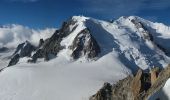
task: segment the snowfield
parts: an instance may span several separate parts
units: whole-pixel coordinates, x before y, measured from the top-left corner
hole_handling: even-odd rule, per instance
[[[27,58],[22,58],[17,65],[6,68],[0,73],[0,100],[87,100],[101,88],[104,82],[115,83],[118,81],[135,72],[140,68],[144,70],[148,69],[154,66],[165,67],[170,61],[170,59],[156,44],[162,45],[161,46],[169,51],[169,45],[166,43],[169,42],[170,36],[170,28],[162,24],[156,23],[151,22],[134,16],[126,17],[122,17],[112,23],[91,18],[80,16],[75,16],[71,19],[76,21],[75,25],[70,27],[71,30],[74,26],[77,26],[75,30],[69,35],[62,40],[60,44],[66,48],[61,50],[57,56],[57,57],[47,62],[42,61],[42,59],[38,59],[38,62],[34,64],[27,63]],[[89,29],[92,36],[95,38],[101,49],[101,52],[98,58],[90,60],[86,60],[86,55],[77,60],[73,60],[71,56],[71,51],[69,48],[77,34],[85,28]],[[146,30],[140,27],[134,25],[131,21],[133,19],[140,22],[145,26],[153,37],[154,41],[144,38],[147,34]],[[9,43],[3,42],[1,44],[7,45]],[[0,35],[0,39],[1,39],[3,35]],[[1,62],[1,66],[5,67]],[[31,40],[33,37],[28,39]]]
[[[57,58],[48,62],[43,62],[36,64],[25,64],[23,63],[16,66],[14,66],[7,68],[3,71],[0,74],[0,100],[88,100],[88,99],[91,95],[96,93],[99,88],[101,88],[104,82],[109,82],[114,83],[119,80],[125,78],[131,72],[124,66],[119,66],[119,62],[110,55],[114,55],[112,54],[108,54],[97,61],[95,62],[88,63],[70,62],[63,62],[63,59],[61,59]]]

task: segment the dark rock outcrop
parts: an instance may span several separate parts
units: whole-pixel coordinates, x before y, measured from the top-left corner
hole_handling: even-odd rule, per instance
[[[112,93],[112,85],[109,83],[104,83],[104,86],[99,90],[97,94],[92,96],[90,99],[91,100],[112,100],[112,95],[111,97]]]
[[[18,46],[16,50],[12,56],[12,57],[8,65],[8,67],[13,65],[17,64],[20,58],[25,57],[31,57],[31,54],[34,50],[35,52],[36,47],[32,45],[32,44],[27,41],[23,43],[18,45]]]
[[[17,54],[13,57],[12,57],[8,65],[8,67],[11,66],[16,65],[18,62],[20,58],[19,54]]]
[[[134,79],[130,76],[128,76],[128,77],[122,80],[120,80],[117,84],[113,85],[110,85],[112,86],[108,89],[111,89],[111,93],[107,93],[102,91],[108,88],[104,87],[106,86],[101,87],[103,88],[99,90],[96,94],[91,97],[90,96],[90,100],[133,100],[134,96],[133,98],[133,93],[131,87],[132,79]],[[104,97],[106,98],[103,98]]]
[[[143,35],[142,33],[144,40],[146,39],[152,41],[153,43],[154,39],[152,35],[142,23],[143,22],[140,22],[136,19],[132,19],[131,21],[139,31],[140,28],[144,30],[142,31]]]
[[[44,57],[44,53],[42,49],[38,49],[34,55],[33,54],[32,59],[29,59],[28,62],[31,63],[35,63],[36,62],[38,58],[43,58]]]
[[[85,55],[89,58],[93,58],[97,56],[100,52],[100,48],[98,44],[94,38],[90,33],[89,29],[85,28],[87,29],[82,30],[75,38],[71,47],[70,47],[72,50],[73,51],[72,56],[74,59],[77,59],[83,55]]]
[[[44,44],[44,40],[42,39],[40,39],[39,42],[38,48],[39,48]]]
[[[18,45],[17,49],[16,50],[13,55],[19,54],[20,57],[31,57],[31,53],[36,49],[35,46],[34,46],[29,42],[27,41],[23,43]]]

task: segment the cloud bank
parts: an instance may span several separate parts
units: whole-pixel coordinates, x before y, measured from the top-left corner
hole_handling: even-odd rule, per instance
[[[0,28],[0,47],[4,47],[13,48],[17,47],[17,45],[21,43],[26,41],[27,40],[31,42],[32,44],[37,45],[38,45],[39,41],[41,38],[46,39],[50,37],[54,32],[57,29],[53,28],[49,28],[42,30],[37,30],[31,29],[27,27],[25,27],[21,25],[11,24],[13,25],[9,25],[3,26]]]

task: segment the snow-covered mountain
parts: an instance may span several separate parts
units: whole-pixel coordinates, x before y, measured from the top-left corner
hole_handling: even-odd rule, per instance
[[[82,16],[73,16],[72,18],[63,23],[62,27],[58,30],[56,30],[52,36],[48,38],[40,40],[39,45],[33,46],[32,42],[27,42],[32,40],[30,39],[25,43],[21,43],[15,51],[11,58],[10,66],[2,70],[0,74],[0,90],[2,91],[0,94],[0,99],[4,100],[8,99],[17,100],[78,100],[87,100],[91,95],[95,94],[105,81],[106,82],[114,83],[119,80],[124,78],[131,74],[136,73],[139,68],[144,70],[148,70],[155,66],[162,68],[168,65],[170,60],[170,49],[168,43],[170,40],[170,27],[160,23],[154,23],[141,18],[136,16],[121,17],[113,22],[104,21]],[[45,61],[44,63],[43,58]]]

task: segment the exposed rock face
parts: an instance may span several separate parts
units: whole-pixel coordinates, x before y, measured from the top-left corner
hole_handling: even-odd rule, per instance
[[[134,100],[133,97],[134,99],[131,87],[132,79],[132,77],[130,76],[126,78],[122,80],[121,80],[116,84],[112,86],[112,84],[109,88],[111,93],[103,92],[103,91],[108,89],[106,88],[105,85],[96,93],[98,94],[96,94],[91,97],[90,96],[90,100]]]
[[[39,58],[43,58],[44,57],[44,53],[42,49],[38,49],[34,55],[33,54],[32,59],[29,59],[28,62],[31,63],[35,63],[38,57]]]
[[[36,49],[32,44],[27,41],[23,43],[18,45],[18,46],[14,54],[13,55],[19,54],[20,57],[31,57],[32,50],[33,51]]]
[[[10,63],[9,61],[8,67],[11,66],[16,65],[18,62],[20,58],[19,54],[16,54],[12,59],[11,57]]]
[[[134,97],[137,97],[141,90],[142,84],[142,80],[141,82],[142,75],[143,73],[141,69],[139,69],[135,77],[133,78],[132,82],[131,86],[132,84],[131,88],[132,86],[132,92]]]
[[[131,89],[131,87],[132,77],[130,76],[120,81],[115,85],[112,86],[112,92],[113,90],[112,95],[112,99],[110,100],[134,100],[132,99],[133,97],[133,93]]]
[[[72,46],[70,47],[72,50],[73,51],[72,56],[75,60],[76,59],[84,55],[85,55],[89,58],[93,58],[97,56],[100,52],[100,48],[93,36],[91,35],[89,30],[87,28],[83,30],[76,36],[76,37],[73,42]]]
[[[168,67],[161,71],[160,70],[159,68],[155,68],[151,69],[150,74],[149,72],[145,72],[140,69],[138,71],[135,76],[129,76],[126,78],[122,80],[121,80],[115,84],[110,86],[109,89],[111,89],[109,93],[107,92],[103,92],[104,90],[108,90],[105,85],[94,95],[91,98],[90,96],[90,100],[148,100],[148,98],[161,88],[165,84],[166,80],[170,77],[170,64]],[[109,84],[108,82],[107,84]]]
[[[25,57],[31,57],[31,53],[34,51],[35,51],[36,48],[30,43],[27,41],[23,43],[18,45],[18,46],[11,59],[8,66],[10,66],[14,65],[18,62],[20,58]]]
[[[145,39],[149,40],[154,41],[153,36],[152,35],[142,23],[137,21],[136,19],[132,19],[131,22],[135,25],[137,29],[141,29],[139,28],[143,29],[142,31],[143,35],[142,33],[144,39]]]
[[[39,42],[38,48],[39,48],[44,44],[44,40],[42,39],[40,39]]]
[[[159,67],[157,67],[155,68],[150,71],[151,77],[151,82],[153,86],[156,81],[160,72],[160,71]]]

